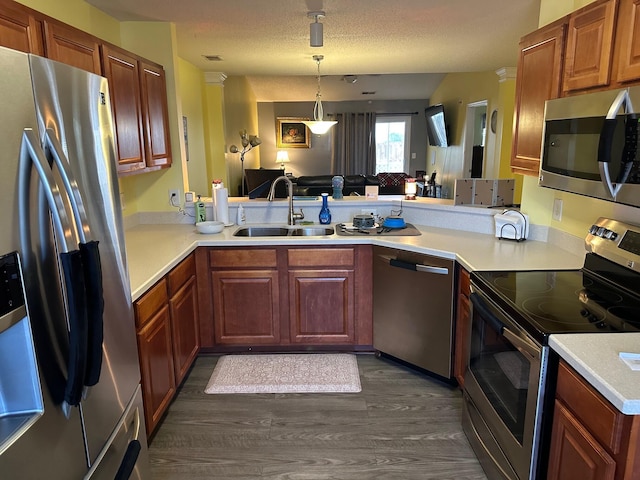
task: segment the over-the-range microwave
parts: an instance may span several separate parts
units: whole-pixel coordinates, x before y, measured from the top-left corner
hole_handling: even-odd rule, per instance
[[[640,115],[640,87],[605,91],[546,101],[541,166],[538,185],[634,206],[640,206],[640,166],[638,142],[638,119]]]

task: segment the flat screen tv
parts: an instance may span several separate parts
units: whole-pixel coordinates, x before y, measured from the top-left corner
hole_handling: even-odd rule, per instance
[[[280,176],[284,176],[284,170],[278,169],[245,169],[245,178],[248,194],[250,199],[267,197],[273,181]],[[286,183],[281,182],[276,186],[275,198],[286,198],[287,194]]]
[[[425,114],[427,126],[427,131],[428,141],[430,146],[447,147],[449,146],[449,142],[446,122],[444,108],[442,104],[436,104],[425,109]]]

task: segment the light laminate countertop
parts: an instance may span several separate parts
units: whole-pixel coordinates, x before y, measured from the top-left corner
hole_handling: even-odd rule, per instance
[[[562,358],[580,374],[600,393],[623,414],[634,415],[640,414],[640,370],[632,370],[619,356],[620,352],[640,354],[640,333],[594,333],[590,334],[567,334],[551,335],[549,344]]]

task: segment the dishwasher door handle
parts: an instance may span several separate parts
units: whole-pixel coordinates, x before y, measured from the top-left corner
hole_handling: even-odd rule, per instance
[[[384,255],[379,255],[380,258],[389,263],[389,265],[395,267],[415,271],[426,273],[430,273],[442,275],[449,275],[449,269],[445,267],[441,267],[419,264],[399,260],[390,256]]]

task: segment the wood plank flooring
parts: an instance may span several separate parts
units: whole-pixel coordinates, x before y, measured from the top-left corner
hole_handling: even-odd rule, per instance
[[[203,392],[217,360],[215,356],[200,356],[149,446],[153,480],[256,479],[281,480],[365,480],[464,479],[487,480],[461,428],[461,391],[387,359],[361,353],[358,357],[362,393],[332,394],[274,394],[208,395]]]

